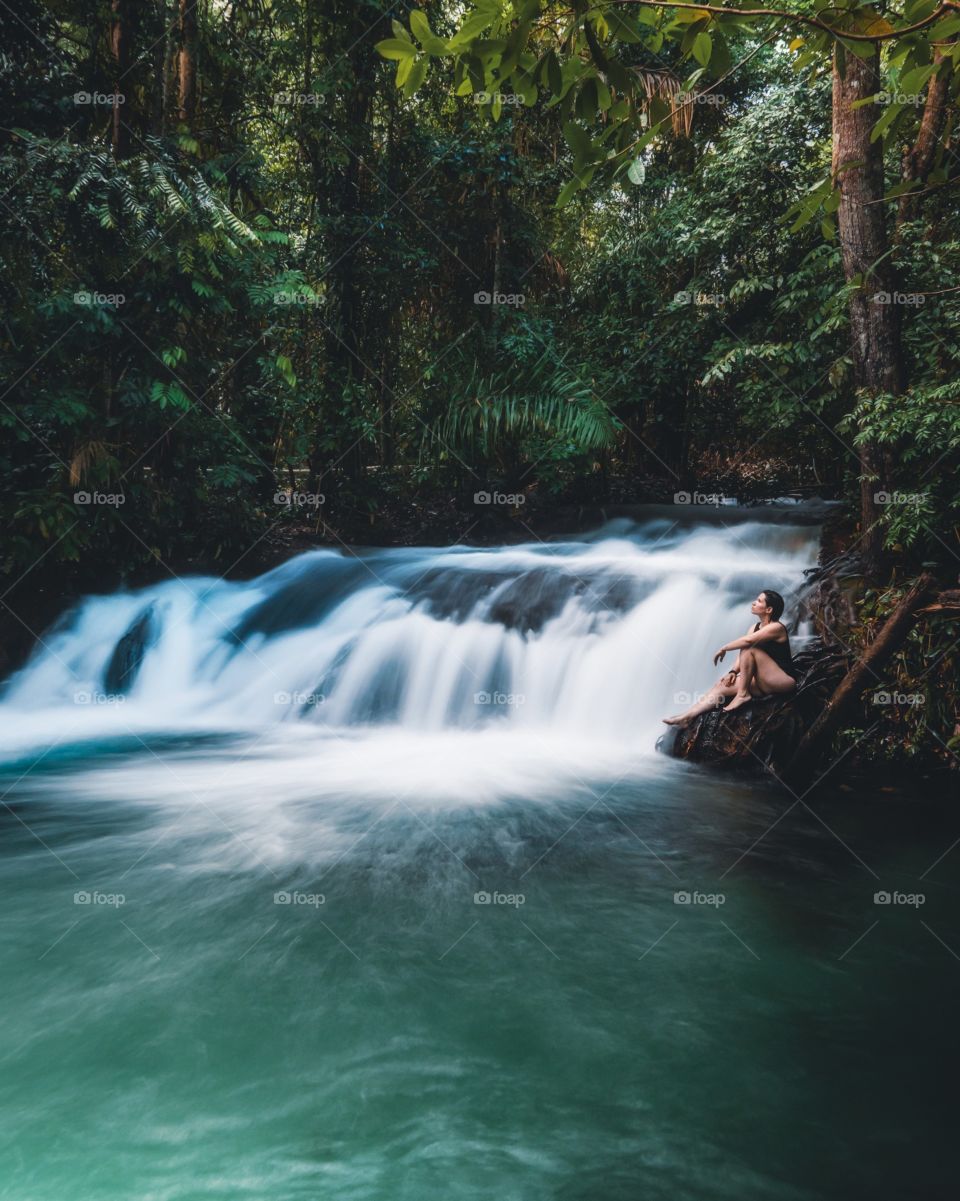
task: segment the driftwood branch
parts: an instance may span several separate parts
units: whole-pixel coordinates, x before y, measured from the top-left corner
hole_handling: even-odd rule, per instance
[[[950,589],[940,592],[933,603],[917,610],[918,615],[922,616],[938,614],[951,615],[960,615],[960,589]]]

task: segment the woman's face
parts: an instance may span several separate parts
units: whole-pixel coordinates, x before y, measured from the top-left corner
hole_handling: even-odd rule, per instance
[[[755,616],[760,617],[768,616],[772,611],[766,600],[765,594],[761,592],[751,605],[751,611]]]

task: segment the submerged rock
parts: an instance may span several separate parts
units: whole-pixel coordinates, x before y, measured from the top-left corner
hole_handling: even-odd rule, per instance
[[[846,672],[847,660],[843,653],[818,641],[795,655],[793,661],[798,674],[798,688],[790,694],[759,699],[727,715],[720,706],[699,716],[687,727],[664,735],[658,744],[674,757],[725,768],[764,769],[778,775],[790,760],[803,734],[812,724]]]

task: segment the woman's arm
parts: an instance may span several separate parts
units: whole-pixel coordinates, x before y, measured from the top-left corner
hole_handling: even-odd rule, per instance
[[[715,665],[720,662],[728,651],[745,649],[755,644],[776,638],[780,631],[781,623],[777,622],[770,622],[765,626],[761,626],[759,630],[750,629],[747,634],[740,638],[730,641],[717,651],[713,660]]]

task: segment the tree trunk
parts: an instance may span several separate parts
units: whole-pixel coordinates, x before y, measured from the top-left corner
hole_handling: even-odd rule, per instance
[[[952,77],[952,71],[943,69],[944,54],[935,47],[933,59],[938,69],[930,79],[919,130],[915,144],[904,153],[901,174],[902,182],[924,180],[933,167],[944,121]],[[916,209],[916,198],[908,192],[900,198],[897,225],[912,217]]]
[[[178,99],[178,116],[180,121],[192,127],[196,104],[196,64],[195,60],[197,27],[196,16],[196,6],[199,0],[180,0],[179,11]]]
[[[171,7],[170,0],[165,0],[163,14],[166,27],[166,32],[163,44],[164,49],[159,120],[159,134],[165,133],[175,107],[175,98],[178,81],[179,37],[178,20],[170,20],[171,16],[177,13],[176,7]]]
[[[112,143],[114,157],[118,160],[128,157],[129,152],[129,130],[121,118],[124,100],[122,89],[128,66],[128,40],[126,0],[112,0],[110,45],[113,72]]]
[[[870,142],[871,131],[880,114],[875,102],[855,109],[855,103],[881,90],[878,48],[865,60],[839,46],[835,50],[833,80],[833,176],[842,193],[838,213],[839,234],[845,278],[860,284],[850,295],[849,310],[855,387],[863,393],[899,393],[903,387],[900,309],[893,299],[896,293],[894,274],[888,255],[890,247],[883,206],[884,183],[881,140]],[[861,500],[861,552],[865,574],[872,579],[880,575],[882,552],[881,510],[874,499],[875,492],[884,488],[882,459],[875,445],[860,446]]]

